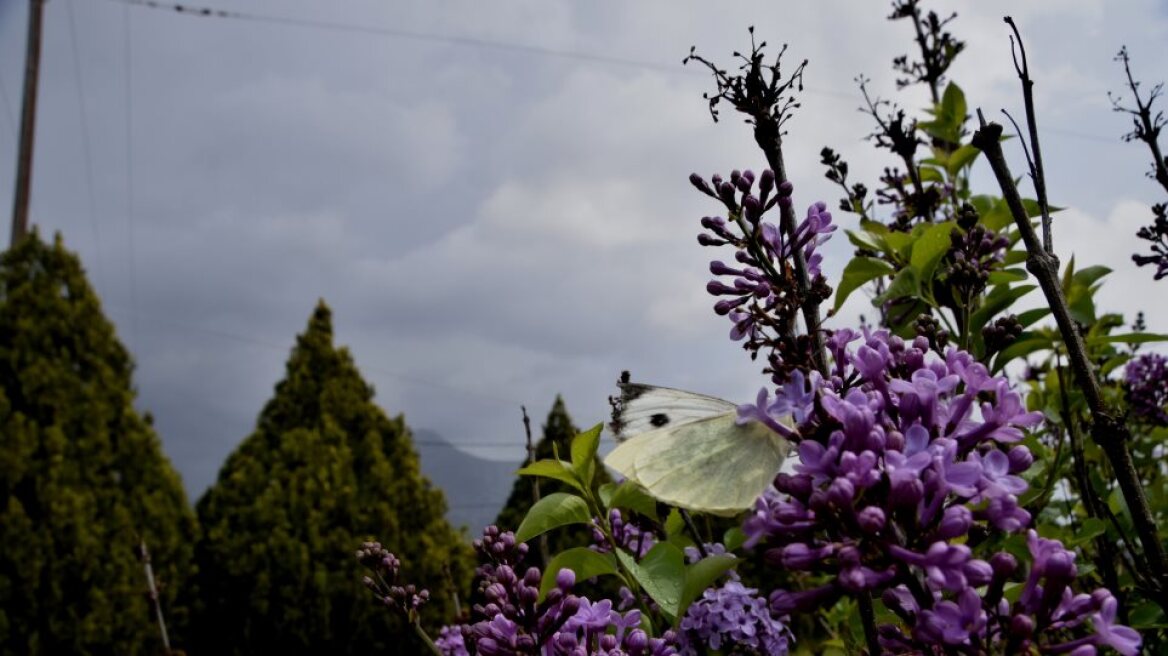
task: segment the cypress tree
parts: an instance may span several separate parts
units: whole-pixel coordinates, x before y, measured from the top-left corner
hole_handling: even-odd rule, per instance
[[[542,428],[542,435],[534,448],[536,460],[554,458],[557,451],[561,459],[569,459],[571,439],[580,431],[574,425],[561,396],[557,396]],[[496,524],[503,530],[516,530],[534,502],[533,492],[534,478],[527,476],[517,476],[507,500],[496,519]],[[560,551],[573,547],[590,545],[592,541],[591,529],[582,525],[571,525],[548,532],[548,551],[553,556]],[[539,481],[541,497],[558,492],[572,492],[567,484],[542,477]],[[595,488],[612,481],[602,466],[597,472],[594,483]]]
[[[453,615],[447,566],[454,581],[468,579],[473,566],[466,543],[445,521],[445,497],[420,474],[418,457],[402,415],[391,419],[373,403],[374,389],[364,381],[347,349],[334,347],[330,309],[321,301],[292,351],[284,377],[259,416],[256,428],[227,459],[216,482],[196,506],[205,534],[197,549],[202,604],[198,619],[205,654],[285,653],[419,653],[411,634],[387,608],[374,606],[353,553],[363,540],[380,540],[404,561],[404,579],[429,588],[434,594],[422,617],[431,628]]]
[[[145,575],[134,549],[144,540],[150,552],[173,645],[181,645],[187,620],[183,584],[189,577],[197,528],[179,477],[165,457],[148,419],[135,412],[131,357],[118,340],[76,256],[65,249],[59,234],[50,246],[34,231],[0,258],[0,654],[153,654],[161,652],[161,636],[147,597]]]

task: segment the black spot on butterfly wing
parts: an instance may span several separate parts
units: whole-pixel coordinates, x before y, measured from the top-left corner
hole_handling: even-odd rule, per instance
[[[656,413],[651,416],[650,421],[651,425],[657,428],[662,427],[670,423],[670,418],[666,414],[662,413]]]

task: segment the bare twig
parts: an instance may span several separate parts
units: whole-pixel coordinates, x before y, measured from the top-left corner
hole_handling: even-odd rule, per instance
[[[536,458],[535,447],[532,437],[531,425],[525,406],[521,406],[522,416],[526,438],[526,447],[528,459],[527,465],[534,463]],[[540,566],[545,568],[550,559],[550,555],[547,536],[545,532],[539,536],[539,544]],[[539,477],[532,477],[532,499],[533,505],[539,502],[541,498],[539,483]]]
[[[683,508],[679,508],[680,514],[687,528],[695,542],[696,547],[700,555],[704,560],[709,555],[704,543],[704,540],[696,528],[688,511]]]
[[[1072,414],[1064,368],[1060,356],[1056,353],[1056,371],[1059,383],[1060,415],[1067,432],[1071,445],[1073,469],[1082,501],[1088,517],[1100,519],[1099,507],[1102,503],[1091,484],[1081,438],[1078,431],[1077,418]],[[1119,601],[1119,611],[1121,619],[1124,623],[1129,623],[1125,592],[1119,586],[1119,581],[1115,565],[1116,555],[1114,546],[1105,532],[1094,539],[1099,556],[1094,560],[1101,573],[1105,586],[1114,593]]]
[[[1057,257],[1043,248],[1028,217],[1001,148],[1002,126],[996,123],[988,123],[979,109],[980,127],[971,142],[984,153],[993,171],[1027,250],[1027,270],[1037,279],[1051,309],[1066,349],[1072,370],[1086,400],[1092,419],[1091,436],[1108,457],[1130,512],[1146,558],[1157,582],[1157,599],[1167,608],[1163,595],[1168,579],[1168,558],[1160,541],[1155,521],[1128,446],[1131,436],[1129,429],[1107,406],[1097,377],[1089,359],[1084,341],[1077,325],[1071,317],[1066,298],[1058,277],[1059,265]]]
[[[754,43],[754,28],[750,27],[752,49],[749,56],[734,53],[743,63],[740,67],[742,74],[733,76],[710,61],[696,54],[693,49],[683,62],[695,61],[709,68],[715,78],[717,92],[705,95],[709,102],[711,115],[716,122],[718,118],[717,104],[724,99],[749,117],[747,122],[754,126],[754,137],[776,178],[776,188],[789,179],[782,152],[784,125],[799,104],[790,93],[795,90],[802,91],[802,73],[808,61],[803,60],[787,78],[782,77],[780,65],[786,46],[780,49],[772,64],[764,63],[765,42]],[[812,358],[818,370],[827,373],[826,351],[820,330],[821,322],[818,302],[813,294],[802,249],[793,249],[792,258],[796,285],[803,301],[801,311],[812,346]],[[793,241],[797,225],[793,209],[789,204],[780,204],[780,229],[787,238]]]
[[[1003,18],[1015,33],[1011,38],[1011,51],[1016,71],[1022,84],[1024,101],[1031,149],[1033,153],[1033,161],[1027,156],[1031,177],[1033,182],[1042,219],[1043,248],[1049,253],[1053,253],[1050,215],[1045,184],[1043,167],[1033,97],[1034,82],[1030,76],[1025,48],[1019,31],[1011,16],[1007,16]],[[1016,44],[1017,50],[1013,49]]]
[[[1163,92],[1163,83],[1153,86],[1148,95],[1146,100],[1141,98],[1139,90],[1139,82],[1135,81],[1130,68],[1130,58],[1125,45],[1119,52],[1115,58],[1123,63],[1128,86],[1136,103],[1136,109],[1121,106],[1119,98],[1110,95],[1114,110],[1130,114],[1133,121],[1133,129],[1123,137],[1125,141],[1139,140],[1146,143],[1153,157],[1153,177],[1168,192],[1168,162],[1163,155],[1158,144],[1158,137],[1162,128],[1166,123],[1163,112],[1157,112],[1153,115],[1152,108],[1155,101]]]

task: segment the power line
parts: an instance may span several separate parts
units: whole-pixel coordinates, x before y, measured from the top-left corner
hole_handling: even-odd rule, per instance
[[[150,9],[169,11],[182,15],[203,18],[217,18],[378,36],[514,52],[531,55],[554,57],[677,75],[698,76],[709,75],[705,70],[685,69],[673,64],[524,44],[511,43],[467,36],[422,32],[400,29],[242,12],[152,0],[107,0],[126,6],[131,5]],[[1066,129],[1043,127],[1044,131],[1074,138],[1102,143],[1119,144],[1120,139]],[[805,86],[803,90],[814,95],[858,100],[857,94],[836,90]]]
[[[187,16],[207,18],[221,18],[271,24],[391,37],[418,41],[433,42],[579,60],[610,65],[654,70],[660,72],[690,74],[674,65],[577,51],[564,50],[534,45],[510,43],[466,36],[441,34],[382,27],[370,26],[233,11],[151,0],[108,0],[116,3],[170,11]]]
[[[74,0],[67,0],[65,4],[67,9],[71,46],[74,68],[79,118],[82,131],[82,146],[88,198],[89,219],[92,227],[94,243],[94,270],[100,286],[102,281],[101,266],[100,232],[96,212],[91,145],[88,125],[84,91],[82,82],[83,72],[79,55],[74,6]]]
[[[124,61],[125,121],[126,177],[126,208],[127,216],[128,266],[130,282],[130,305],[133,312],[131,318],[131,330],[136,341],[137,336],[137,296],[136,265],[134,229],[133,142],[133,100],[131,19],[128,5],[123,5]]]

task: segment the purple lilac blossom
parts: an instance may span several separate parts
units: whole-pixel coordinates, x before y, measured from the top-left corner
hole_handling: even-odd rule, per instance
[[[1030,527],[1033,518],[1017,503],[1028,484],[1019,476],[1034,460],[1020,439],[1041,421],[1041,413],[1027,411],[1020,395],[965,352],[952,348],[938,357],[923,336],[909,342],[884,331],[848,331],[831,336],[826,343],[835,360],[830,378],[792,379],[775,392],[739,409],[740,421],[757,420],[771,425],[792,418],[798,458],[793,474],[780,474],[743,523],[747,547],[765,547],[765,561],[789,570],[828,573],[831,582],[807,591],[774,590],[769,597],[772,613],[808,612],[850,594],[884,594],[885,603],[904,623],[879,627],[879,638],[886,651],[939,654],[953,650],[1012,645],[1017,654],[1033,647],[1047,653],[1064,653],[1107,645],[1125,654],[1137,652],[1140,638],[1132,629],[1114,624],[1114,597],[1106,590],[1075,596],[1070,589],[1075,577],[1074,553],[1029,531],[1030,570],[1021,570],[1013,557],[1003,552],[981,561],[964,542],[972,528],[1014,533]],[[1018,602],[1005,601],[1002,589],[1026,573]]]
[[[612,509],[609,514],[609,522],[613,539],[617,545],[640,558],[644,556],[657,542],[655,534],[650,530],[641,528],[633,522],[624,519],[619,509]],[[600,553],[609,553],[612,548],[594,517],[592,527],[593,544],[589,548]]]
[[[791,273],[796,252],[803,256],[809,282],[830,293],[821,273],[822,255],[817,251],[837,228],[825,204],[819,201],[808,208],[806,216],[788,236],[775,224],[765,220],[766,214],[776,207],[791,208],[793,187],[788,181],[776,187],[774,173],[767,169],[760,175],[757,196],[754,189],[755,176],[750,170],[739,172],[731,172],[729,182],[716,174],[707,181],[697,174],[691,175],[690,181],[698,190],[723,204],[729,217],[705,217],[700,220],[704,231],[698,237],[699,244],[706,246],[732,245],[737,249],[733,266],[717,259],[709,264],[711,274],[725,278],[712,280],[706,285],[707,292],[719,298],[714,307],[716,313],[728,317],[732,324],[730,336],[735,341],[745,340],[747,347],[756,350],[775,336],[767,334],[767,329],[775,330],[775,326],[761,324],[759,318],[789,314],[800,302],[791,292]]]
[[[722,586],[705,590],[701,598],[691,604],[680,623],[682,648],[680,653],[687,655],[706,653],[706,649],[720,650],[725,649],[725,653],[741,653],[737,649],[749,653],[782,656],[788,653],[790,643],[793,639],[785,624],[776,618],[766,600],[758,595],[758,590],[746,587],[736,581],[730,581]]]
[[[676,654],[677,637],[672,631],[652,639],[641,627],[640,610],[618,611],[608,599],[594,601],[571,593],[577,579],[571,570],[563,569],[557,573],[555,587],[548,591],[543,601],[539,601],[539,587],[543,576],[537,567],[521,568],[529,547],[516,541],[513,534],[490,525],[473,545],[484,561],[477,572],[479,602],[473,605],[469,624],[444,627],[435,643],[444,656],[510,656],[514,655],[567,656],[668,656]]]
[[[1168,426],[1168,370],[1168,358],[1158,353],[1146,353],[1131,360],[1125,367],[1125,380],[1131,413],[1141,420],[1160,426]]]

